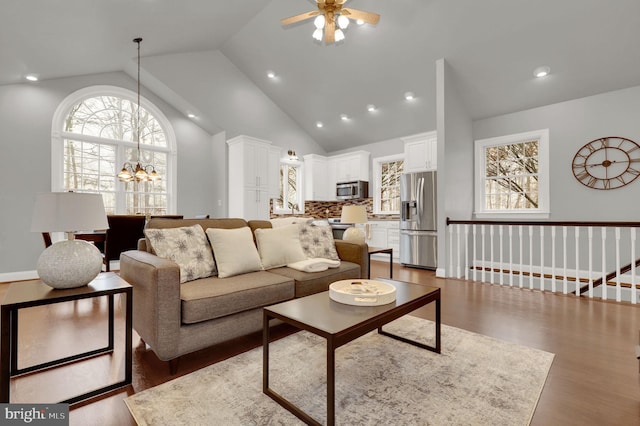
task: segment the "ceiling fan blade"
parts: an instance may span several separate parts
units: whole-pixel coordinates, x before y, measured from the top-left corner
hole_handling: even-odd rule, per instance
[[[328,19],[325,24],[324,32],[325,38],[325,43],[327,44],[331,44],[335,42],[335,20],[333,19]]]
[[[355,20],[360,19],[365,22],[371,24],[377,24],[380,18],[380,15],[373,13],[350,8],[342,8],[341,13],[351,19]]]
[[[281,19],[281,24],[284,26],[288,25],[308,19],[309,19],[320,14],[320,11],[313,11],[309,12],[306,12],[301,14],[286,18]]]

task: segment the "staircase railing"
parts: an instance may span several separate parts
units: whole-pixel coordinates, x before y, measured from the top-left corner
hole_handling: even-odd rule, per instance
[[[504,285],[555,292],[579,296],[585,293],[590,297],[638,303],[638,290],[640,286],[640,276],[636,272],[640,259],[636,252],[636,229],[640,226],[640,222],[585,222],[567,221],[563,222],[460,220],[452,220],[447,218],[448,257],[447,276]]]

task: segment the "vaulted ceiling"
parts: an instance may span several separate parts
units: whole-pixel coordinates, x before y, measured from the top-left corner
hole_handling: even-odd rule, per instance
[[[189,52],[220,51],[272,101],[328,152],[435,129],[436,84],[435,61],[443,57],[450,63],[460,96],[473,120],[618,89],[640,85],[640,1],[631,0],[347,0],[350,7],[381,14],[378,25],[349,26],[343,43],[326,46],[310,38],[314,28],[312,20],[282,28],[279,19],[315,9],[314,0],[30,0],[2,0],[0,7],[0,84],[24,83],[24,74],[35,73],[45,79],[128,69],[135,54],[134,37],[143,36],[143,58]],[[175,94],[204,114],[203,122],[215,122],[215,117],[207,117],[207,90]],[[551,75],[537,80],[532,71],[541,64],[551,67]],[[403,96],[406,91],[415,92],[416,100],[407,103]],[[365,108],[372,103],[379,109],[372,115]],[[267,70],[275,71],[277,78],[268,79]],[[345,113],[350,120],[339,119]]]

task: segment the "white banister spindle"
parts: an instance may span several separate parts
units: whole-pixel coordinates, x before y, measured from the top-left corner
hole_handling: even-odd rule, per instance
[[[556,227],[552,225],[551,230],[551,251],[552,249],[551,258],[552,263],[551,266],[551,276],[552,276],[551,280],[552,292],[555,293],[556,291],[556,275],[555,271],[556,255],[555,243],[556,235]]]
[[[620,274],[621,276],[620,257],[620,227],[615,227],[616,249],[616,301],[619,302],[621,301],[621,279]]]
[[[545,291],[545,287],[544,282],[545,284],[544,273],[544,226],[541,226],[540,229],[540,289],[541,291]]]
[[[464,279],[467,280],[469,279],[469,264],[470,266],[469,259],[469,225],[465,223],[464,227],[464,231],[465,239],[464,237],[465,245],[465,256]]]
[[[457,279],[462,277],[461,270],[461,252],[462,252],[460,244],[460,236],[462,227],[459,225],[457,225],[456,232],[456,237],[457,241],[456,245],[457,253],[457,260],[456,275]]]
[[[490,225],[490,277],[490,281],[493,285],[495,283],[494,264],[494,231],[495,227],[492,225]]]
[[[568,286],[567,267],[567,227],[563,225],[563,276],[564,274],[563,281],[563,294],[567,294],[568,290]]]
[[[580,297],[580,280],[579,259],[579,249],[580,227],[575,227],[575,295]]]
[[[519,264],[520,262],[519,269],[519,287],[522,288],[523,286],[524,264],[523,255],[523,226],[519,226]]]
[[[503,225],[499,225],[499,281],[500,285],[504,285],[503,274],[503,261],[504,263],[503,254]]]
[[[485,253],[485,225],[481,225],[481,245],[482,243],[481,252],[482,262],[481,277],[481,281],[485,283],[485,264],[486,260]]]
[[[635,275],[636,269],[635,265],[636,257],[635,252],[636,232],[636,228],[632,227],[630,230],[631,255],[631,303],[636,305],[637,301],[636,274]]]
[[[476,238],[476,228],[477,228],[476,224],[473,224],[472,228],[473,246],[473,253],[472,268],[473,274],[472,272],[473,281],[477,281],[476,266],[477,258],[476,253],[477,255]]]
[[[533,269],[533,226],[530,225],[529,228],[529,288],[533,290],[533,274],[534,276]]]
[[[512,245],[513,239],[513,226],[509,224],[508,228],[509,240],[509,285],[513,287],[513,243]]]
[[[589,252],[589,258],[588,263],[589,261],[588,276],[588,289],[589,287],[588,294],[589,298],[593,298],[593,273],[592,275],[593,267],[593,228],[588,226],[588,234],[589,246],[588,244]]]
[[[448,231],[449,239],[449,266],[447,276],[449,277],[453,277],[453,226],[449,226],[449,233]]]
[[[600,297],[604,300],[607,300],[607,285],[606,274],[607,276],[606,267],[606,248],[607,230],[606,226],[601,228],[602,246],[602,277],[601,292],[602,296]]]

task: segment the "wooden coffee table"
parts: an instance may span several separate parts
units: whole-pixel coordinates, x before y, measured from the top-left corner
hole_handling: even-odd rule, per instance
[[[321,424],[295,405],[277,393],[269,387],[269,347],[270,335],[269,324],[271,319],[277,319],[325,338],[327,342],[327,425],[335,425],[335,349],[377,328],[379,333],[437,353],[441,350],[440,328],[441,322],[440,288],[425,286],[399,281],[378,279],[396,286],[396,301],[386,305],[376,306],[356,306],[342,304],[330,299],[328,291],[266,307],[263,311],[263,392],[306,423],[314,425]],[[383,331],[382,326],[432,302],[436,301],[435,336],[435,346],[431,346]]]

